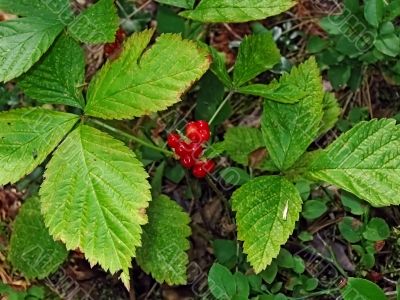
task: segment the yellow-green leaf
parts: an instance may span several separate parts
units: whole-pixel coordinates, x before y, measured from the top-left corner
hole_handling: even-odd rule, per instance
[[[70,134],[55,152],[44,175],[45,179],[40,191],[42,212],[44,216],[45,222],[54,238],[61,240],[65,243],[68,249],[80,249],[92,265],[99,263],[103,268],[113,273],[121,270],[125,285],[129,283],[129,269],[131,265],[131,259],[135,256],[136,250],[141,244],[142,225],[148,222],[145,211],[151,198],[149,191],[150,187],[146,179],[148,176],[142,165],[136,158],[132,151],[119,141],[104,133],[87,125],[81,125]]]
[[[122,54],[116,61],[106,63],[90,84],[88,92],[88,101],[85,111],[88,115],[109,119],[125,119],[164,110],[173,104],[179,101],[183,93],[197,80],[203,75],[208,68],[210,63],[208,52],[198,47],[194,42],[182,39],[179,35],[169,34],[161,35],[150,49],[145,51],[153,34],[154,30],[148,30],[135,34],[127,40]]]

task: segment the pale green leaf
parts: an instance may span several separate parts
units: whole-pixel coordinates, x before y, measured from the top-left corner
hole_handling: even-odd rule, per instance
[[[232,197],[232,206],[234,211],[236,211],[236,220],[239,240],[244,241],[244,251],[248,256],[248,260],[253,267],[256,273],[258,273],[267,267],[275,257],[279,254],[281,245],[285,243],[294,230],[296,221],[298,220],[302,205],[302,201],[298,192],[294,185],[284,178],[277,176],[265,176],[254,179],[235,191]]]
[[[137,250],[137,255],[136,259],[139,265],[146,273],[151,274],[160,283],[166,282],[169,285],[186,284],[187,278],[186,271],[188,263],[188,256],[186,252],[190,247],[189,241],[186,239],[191,235],[191,230],[189,226],[190,219],[188,215],[177,203],[166,196],[162,195],[154,199],[150,204],[148,211],[148,216],[149,222],[143,228],[142,243],[142,247]]]
[[[281,83],[274,81],[268,85],[260,84],[255,84],[244,86],[238,89],[238,92],[245,94],[253,95],[262,97],[266,99],[282,103],[292,104],[297,102],[304,98],[306,95],[305,91],[298,86],[289,82],[287,83],[283,82]]]
[[[64,24],[68,23],[73,15],[70,5],[70,0],[50,0],[52,1],[34,0],[25,1],[17,0],[0,0],[0,10],[13,14],[21,16],[32,17],[40,17],[44,18],[57,19]]]
[[[242,127],[234,127],[228,129],[224,137],[223,148],[231,158],[233,160],[236,162],[246,166],[249,164],[249,155],[254,151],[261,148],[265,148],[265,144],[263,140],[262,134],[260,130],[256,128]]]
[[[308,174],[315,179],[322,180],[335,185],[348,191],[378,207],[394,204],[400,204],[400,185],[398,184],[400,180],[400,129],[396,124],[396,120],[386,119],[382,119],[365,122],[361,122],[341,136],[326,149],[315,153],[309,161]]]
[[[182,12],[181,15],[185,17],[199,21],[210,23],[217,22],[226,22],[237,23],[264,19],[271,16],[277,15],[291,8],[296,2],[292,0],[234,0],[236,1],[228,0],[202,0],[199,5],[196,6],[194,10],[190,10]]]
[[[318,135],[322,135],[326,133],[335,126],[335,125],[338,120],[341,113],[341,109],[337,100],[334,94],[332,93],[325,93],[325,95],[323,99],[323,115],[322,120],[320,126]]]
[[[37,108],[19,109],[0,113],[0,185],[4,185],[8,183],[14,183],[27,174],[31,172],[40,164],[41,164],[71,129],[78,120],[78,116],[70,114]]]
[[[36,99],[42,103],[48,103],[63,104],[83,108],[84,104],[81,88],[83,86],[85,69],[85,64],[84,53],[78,43],[68,36],[62,35],[43,58],[34,67],[21,77],[19,81],[19,85],[29,97]]]
[[[55,242],[45,226],[40,210],[40,202],[38,198],[34,197],[26,201],[20,210],[13,225],[13,229],[9,247],[8,259],[15,268],[22,272],[25,277],[31,279],[35,278],[42,279],[56,271],[59,266],[66,258],[68,253],[64,245],[59,242]]]
[[[208,54],[205,50],[198,48],[194,42],[181,39],[180,35],[168,34],[161,35],[155,44],[148,51],[144,52],[153,34],[154,30],[148,30],[135,34],[125,42],[124,51],[118,59],[112,62],[108,62],[97,74],[90,84],[88,92],[88,102],[85,110],[88,115],[109,119],[126,119],[163,110],[180,100],[181,95],[198,79],[205,73],[209,66],[210,62]]]
[[[114,4],[114,0],[99,0],[98,2],[90,7],[75,18],[75,20],[68,25],[68,32],[76,39],[84,43],[93,44],[110,42],[114,42],[115,38],[115,34],[118,29],[119,21],[116,8]]]
[[[80,249],[92,265],[99,263],[103,268],[113,273],[122,270],[122,278],[127,286],[129,277],[129,269],[131,265],[131,259],[135,256],[136,250],[141,244],[142,225],[148,222],[145,211],[151,198],[149,191],[150,187],[146,179],[148,176],[142,165],[136,158],[132,151],[119,141],[104,133],[87,125],[81,125],[70,134],[55,152],[44,175],[45,179],[40,191],[42,212],[47,226],[54,238],[63,241],[69,249]]]
[[[196,0],[156,0],[157,2],[169,5],[171,5],[187,9],[192,9],[194,5],[195,1]]]
[[[322,82],[319,69],[313,57],[295,69],[292,69],[291,73],[282,78],[281,82],[290,83],[297,86],[305,92],[306,96],[300,101],[294,104],[277,103],[276,101],[266,100],[264,106],[264,111],[262,119],[262,130],[269,155],[279,169],[285,170],[292,166],[296,161],[305,151],[318,135],[319,128],[322,118],[322,106],[324,96]]]
[[[266,32],[268,33],[255,34],[245,37],[240,45],[239,52],[237,57],[233,74],[233,83],[235,87],[239,87],[250,80],[254,78],[263,72],[270,69],[275,65],[280,62],[280,53],[274,41],[271,32]]]
[[[57,21],[47,18],[27,17],[4,22],[0,22],[0,82],[8,81],[15,78],[28,70],[33,64],[37,62],[40,58],[49,48],[57,36],[63,30],[63,25]]]

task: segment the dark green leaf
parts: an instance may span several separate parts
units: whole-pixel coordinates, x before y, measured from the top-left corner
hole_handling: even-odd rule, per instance
[[[382,289],[374,283],[370,281],[364,279],[356,278],[349,278],[347,284],[345,288],[341,290],[342,295],[344,300],[386,300],[388,299]]]
[[[196,0],[155,0],[160,3],[161,3],[175,6],[188,9],[192,9],[194,5],[195,1]]]
[[[367,225],[364,232],[363,233],[363,237],[367,240],[375,242],[377,241],[381,241],[387,239],[390,235],[390,229],[387,223],[384,219],[378,218],[372,218]]]
[[[365,0],[364,15],[365,18],[369,24],[376,28],[378,28],[383,18],[384,14],[384,9],[385,3],[384,5],[384,0]]]

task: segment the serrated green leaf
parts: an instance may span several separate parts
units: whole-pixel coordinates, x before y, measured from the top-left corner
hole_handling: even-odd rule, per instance
[[[190,219],[187,213],[183,211],[181,207],[167,196],[162,195],[154,199],[150,204],[148,211],[148,216],[149,222],[143,228],[142,243],[142,247],[137,250],[137,255],[136,259],[139,265],[146,273],[151,274],[160,283],[166,282],[169,285],[186,284],[187,279],[186,270],[188,263],[188,256],[186,252],[190,247],[189,241],[186,239],[191,235],[191,230],[189,226]]]
[[[234,276],[231,273],[229,269],[217,263],[214,263],[211,268],[208,275],[208,284],[211,292],[213,296],[217,299],[232,299],[236,292],[236,284]]]
[[[295,69],[292,69],[291,73],[287,75],[281,81],[292,83],[305,91],[306,95],[302,100],[294,104],[287,104],[266,100],[264,106],[264,111],[262,119],[262,129],[267,149],[271,158],[279,169],[285,170],[292,166],[314,140],[317,136],[322,118],[322,106],[324,96],[322,82],[319,69],[313,57]]]
[[[263,72],[270,69],[275,65],[280,62],[280,53],[275,43],[271,33],[267,32],[262,34],[255,34],[245,37],[241,43],[235,65],[233,76],[233,83],[235,87],[239,87],[257,76]]]
[[[114,0],[99,0],[97,3],[91,6],[74,19],[75,20],[68,25],[68,32],[76,39],[84,43],[94,44],[110,42],[114,42],[115,38],[115,34],[118,29],[119,21],[116,8],[114,4]]]
[[[150,187],[146,179],[148,176],[142,165],[136,158],[132,151],[119,141],[104,133],[87,125],[81,125],[70,134],[55,152],[44,175],[45,179],[40,190],[42,212],[47,226],[54,238],[63,241],[69,250],[79,248],[92,265],[99,263],[104,269],[112,272],[123,271],[121,277],[127,287],[129,283],[129,269],[131,265],[131,258],[135,256],[136,248],[141,245],[142,225],[148,222],[145,211],[151,198],[149,191]]]
[[[309,175],[316,179],[325,181],[340,187],[371,203],[374,207],[387,206],[393,204],[400,204],[400,187],[398,183],[400,179],[400,128],[396,125],[396,121],[392,119],[382,119],[358,123],[355,127],[343,134],[325,150],[316,152],[311,158],[308,169]]]
[[[70,4],[70,0],[53,0],[49,1],[37,0],[24,1],[6,0],[0,0],[0,10],[2,10],[16,15],[28,17],[30,16],[35,17],[57,19],[66,25],[70,21],[73,14]]]
[[[289,0],[234,0],[236,1],[228,0],[202,0],[198,6],[193,10],[184,11],[180,14],[183,16],[195,20],[209,23],[218,22],[227,22],[238,23],[264,19],[271,16],[277,15],[289,9],[295,5],[295,1]]]
[[[14,267],[23,273],[25,277],[31,279],[35,278],[42,279],[53,273],[66,258],[68,253],[64,245],[59,242],[55,242],[45,226],[40,210],[40,202],[38,198],[34,197],[26,201],[20,210],[14,223],[10,242],[8,258]]]
[[[306,96],[306,92],[300,88],[296,85],[289,82],[285,82],[287,77],[285,75],[280,82],[274,81],[267,85],[261,84],[254,84],[242,87],[238,89],[238,92],[245,94],[248,94],[263,97],[266,99],[282,103],[292,104],[298,102]]]
[[[8,81],[17,77],[28,70],[31,66],[39,60],[42,55],[46,52],[63,28],[62,24],[55,20],[45,18],[27,17],[4,22],[0,22],[0,82]]]
[[[161,35],[150,49],[143,53],[153,34],[154,30],[148,30],[135,34],[125,42],[124,51],[118,59],[112,62],[108,62],[97,74],[90,84],[88,92],[88,102],[85,110],[88,115],[109,119],[124,119],[151,113],[165,109],[180,100],[181,95],[198,79],[203,75],[208,68],[210,62],[206,51],[198,48],[195,43],[187,40],[182,40],[179,35],[169,34]]]
[[[338,120],[341,113],[341,109],[334,94],[332,93],[325,93],[325,95],[323,99],[323,114],[320,126],[318,135],[320,136],[326,133],[331,129],[332,129]]]
[[[36,108],[18,109],[0,113],[0,165],[2,166],[0,172],[0,185],[4,185],[8,183],[14,183],[27,174],[33,171],[53,150],[70,130],[78,120],[78,116],[65,113]]]
[[[238,239],[244,241],[244,251],[248,256],[249,261],[257,273],[266,268],[279,253],[281,245],[285,243],[293,231],[301,210],[302,202],[299,194],[294,185],[284,178],[276,176],[265,176],[254,179],[235,191],[232,197],[232,206],[234,211],[236,211],[236,219],[238,230]]]
[[[223,146],[224,149],[231,158],[233,160],[236,162],[246,166],[249,164],[249,155],[254,151],[261,148],[265,147],[261,131],[257,128],[243,127],[234,127],[228,129],[224,137]]]
[[[192,9],[194,5],[195,1],[196,0],[155,0],[160,3],[161,3],[175,6],[187,9]]]
[[[66,35],[62,35],[40,62],[36,64],[33,68],[23,75],[19,81],[19,85],[29,97],[36,99],[42,103],[48,103],[63,104],[83,108],[84,104],[81,88],[84,82],[85,64],[84,52],[76,41]]]

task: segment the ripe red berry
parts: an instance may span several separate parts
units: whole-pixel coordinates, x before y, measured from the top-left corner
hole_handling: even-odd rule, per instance
[[[175,152],[178,156],[182,157],[185,156],[192,156],[192,150],[189,143],[188,145],[186,142],[180,141],[180,142],[177,148],[175,148]]]
[[[200,157],[203,153],[203,148],[201,144],[195,143],[193,142],[189,144],[192,150],[192,154],[193,158],[197,159],[200,158]]]
[[[167,140],[168,146],[173,149],[175,149],[179,146],[181,142],[181,139],[179,135],[180,134],[172,133],[168,135]]]
[[[209,160],[205,162],[202,161],[198,162],[195,164],[192,172],[194,176],[198,178],[204,178],[208,174],[215,170],[215,165],[214,161],[210,160]]]
[[[199,128],[208,130],[208,131],[210,130],[208,122],[203,120],[199,120],[198,122],[197,120],[197,124]]]
[[[208,141],[210,137],[210,131],[208,123],[205,121],[199,120],[201,121],[191,122],[187,124],[185,132],[187,137],[192,141],[196,143],[203,143]]]
[[[183,156],[180,158],[180,162],[183,167],[189,169],[190,169],[194,166],[195,162],[194,158],[192,156],[186,155],[188,156]]]

